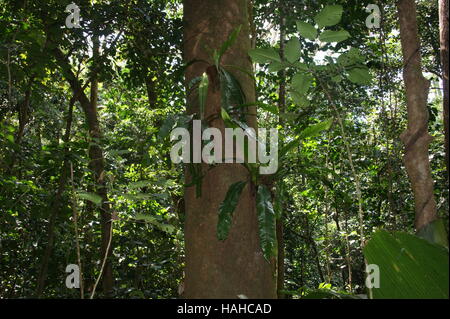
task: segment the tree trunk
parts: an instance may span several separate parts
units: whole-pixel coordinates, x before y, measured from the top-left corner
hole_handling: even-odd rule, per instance
[[[218,210],[230,185],[235,182],[248,180],[249,175],[245,168],[238,164],[220,164],[212,170],[207,171],[206,164],[202,164],[205,175],[202,180],[202,195],[197,199],[195,187],[186,187],[185,192],[186,213],[185,228],[185,245],[186,251],[185,284],[184,296],[188,298],[237,298],[241,293],[249,298],[276,298],[276,280],[274,263],[269,263],[264,259],[259,242],[255,195],[256,191],[255,186],[248,182],[243,191],[233,216],[233,221],[227,240],[219,241],[216,234]],[[243,26],[235,43],[225,54],[222,59],[223,65],[232,65],[248,70],[253,67],[247,53],[250,46],[247,0],[227,0],[213,1],[185,0],[183,4],[184,12],[184,58],[186,62],[194,60],[203,60],[213,63],[210,55],[205,48],[218,49],[237,26]],[[205,109],[205,118],[214,114],[220,114],[221,100],[220,90],[217,86],[218,78],[215,68],[206,63],[196,62],[188,67],[185,74],[187,83],[208,69],[210,82]],[[247,74],[229,69],[239,81],[245,94],[247,103],[254,101],[255,97],[254,83]],[[188,96],[188,114],[198,113],[198,104],[195,94]],[[218,117],[210,121],[209,126],[219,128],[224,135],[224,124],[222,119]],[[252,127],[256,127],[256,116],[247,116],[247,124]],[[254,114],[255,109],[251,108],[248,112]],[[187,184],[190,179],[187,173]]]
[[[436,209],[436,204],[433,193],[433,184],[428,153],[428,146],[432,139],[428,132],[428,122],[427,99],[429,87],[429,81],[422,76],[421,66],[420,45],[419,41],[416,14],[416,6],[414,0],[400,0],[397,4],[400,26],[400,33],[404,65],[403,76],[406,90],[408,121],[407,129],[401,135],[401,139],[405,145],[404,163],[406,167],[413,190],[415,202],[415,229],[419,230],[429,223],[437,218]]]
[[[76,98],[72,98],[69,103],[68,111],[67,115],[65,132],[63,138],[64,145],[63,154],[63,162],[61,165],[61,169],[57,191],[50,207],[51,217],[50,215],[49,226],[47,233],[48,240],[47,241],[47,245],[44,251],[39,272],[36,291],[36,297],[40,298],[44,290],[47,278],[48,267],[53,248],[56,222],[61,210],[61,204],[62,196],[67,184],[69,163],[68,164],[67,156],[69,151],[67,143],[69,143],[73,117],[73,109]]]
[[[282,292],[284,289],[284,261],[285,257],[284,244],[284,233],[283,216],[286,206],[284,202],[282,202],[282,212],[276,222],[276,230],[278,251],[277,262],[277,295],[278,299],[283,299],[286,295]],[[285,5],[284,0],[280,0],[279,3],[280,33],[280,58],[285,62],[285,52],[286,24]],[[285,114],[286,96],[286,70],[284,69],[279,72],[280,81],[279,92],[279,98],[278,102],[279,114]],[[279,120],[279,124],[282,128],[284,126],[283,119],[280,115]],[[280,148],[283,146],[280,143]]]
[[[439,0],[439,14],[440,36],[440,47],[441,61],[442,71],[443,93],[443,117],[444,123],[445,145],[445,154],[447,173],[447,183],[449,180],[449,81],[448,83],[449,77],[449,18],[448,14],[449,6],[448,0]]]
[[[98,35],[94,35],[93,40],[93,61],[94,69],[91,81],[90,94],[90,102],[88,110],[86,114],[91,125],[89,126],[90,136],[94,143],[89,147],[89,155],[91,160],[89,165],[94,175],[94,179],[96,186],[96,193],[102,198],[101,213],[101,237],[102,241],[101,248],[101,258],[103,259],[107,254],[107,259],[103,273],[103,278],[102,283],[105,296],[110,296],[113,290],[113,283],[112,264],[109,257],[112,251],[112,245],[108,245],[111,238],[112,216],[110,211],[105,180],[105,170],[104,172],[105,163],[102,148],[98,145],[102,136],[98,118],[98,112],[97,108],[98,98],[98,69],[99,49],[100,45]],[[110,247],[107,253],[108,246]]]
[[[91,78],[91,101],[86,95],[80,82],[73,73],[69,62],[62,52],[58,49],[54,49],[54,55],[63,70],[65,76],[71,87],[74,94],[80,103],[84,112],[89,132],[89,137],[92,142],[89,147],[89,157],[90,159],[89,168],[93,171],[96,194],[102,198],[102,204],[100,209],[101,215],[101,234],[102,238],[101,251],[101,258],[103,261],[110,238],[112,224],[112,217],[108,200],[107,191],[105,180],[105,163],[102,149],[100,145],[102,135],[98,119],[97,102],[98,82],[96,74]],[[112,265],[110,259],[113,245],[109,245],[108,258],[103,273],[103,289],[106,296],[110,296],[113,289],[113,284]],[[97,71],[96,66],[96,62],[98,58],[98,52],[99,44],[95,38],[93,47],[94,57],[94,73]]]

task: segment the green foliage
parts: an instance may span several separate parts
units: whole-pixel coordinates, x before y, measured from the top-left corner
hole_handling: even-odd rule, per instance
[[[78,192],[77,195],[80,198],[91,201],[92,202],[98,206],[101,205],[102,201],[102,198],[98,195],[94,193],[82,192]]]
[[[267,261],[276,254],[276,217],[271,201],[271,196],[270,192],[265,185],[259,185],[257,190],[256,199],[257,214],[258,218],[259,234],[261,248],[264,256]]]
[[[288,62],[293,63],[299,59],[301,54],[300,49],[300,43],[298,38],[294,37],[287,42],[285,50],[285,55]]]
[[[368,263],[378,265],[380,274],[380,288],[372,288],[373,297],[377,299],[382,298],[406,298],[410,299],[419,298],[442,298],[449,299],[449,258],[448,249],[438,245],[430,243],[425,240],[409,234],[401,232],[396,232],[392,234],[381,230],[374,233],[371,239],[364,248],[364,254]]]
[[[303,96],[307,93],[311,86],[313,79],[311,75],[303,73],[296,73],[292,78],[291,85],[292,89],[296,92]]]
[[[334,120],[330,119],[326,121],[325,121],[315,124],[309,126],[302,131],[300,133],[295,139],[285,145],[280,151],[280,158],[284,158],[288,152],[292,150],[293,149],[297,148],[304,139],[314,137],[320,134],[323,130],[328,130],[333,122],[333,121]]]
[[[343,7],[340,5],[326,5],[314,18],[315,23],[321,28],[326,27],[333,26],[339,23],[341,19],[343,11]]]
[[[258,63],[278,62],[282,63],[279,55],[274,48],[257,48],[255,49],[251,49],[248,54],[253,60],[254,61]]]
[[[296,21],[296,23],[297,29],[301,36],[305,37],[307,39],[311,40],[315,40],[317,37],[318,33],[314,26],[311,25],[307,23],[300,21]]]
[[[246,182],[239,181],[230,185],[224,200],[219,207],[219,211],[217,227],[217,238],[220,240],[225,240],[227,237],[232,223],[232,219],[233,213],[239,201],[240,196],[246,184]]]
[[[221,63],[221,59],[223,55],[235,42],[240,32],[242,25],[240,25],[235,29],[233,30],[227,39],[222,45],[218,52],[214,54],[214,59],[216,67],[219,67]]]
[[[343,30],[335,31],[329,30],[325,30],[320,34],[319,39],[320,41],[325,42],[332,42],[337,43],[345,40],[349,38],[351,36],[350,35],[347,31]]]
[[[357,84],[368,84],[371,82],[372,78],[368,70],[364,68],[355,68],[348,70],[349,76],[349,80]]]

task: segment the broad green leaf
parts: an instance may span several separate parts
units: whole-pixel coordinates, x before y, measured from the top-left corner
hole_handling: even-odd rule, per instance
[[[275,61],[280,62],[281,62],[280,56],[276,50],[272,48],[255,48],[257,49],[253,49],[249,50],[249,55],[252,59],[254,62],[261,63],[266,63]]]
[[[287,43],[285,49],[285,55],[288,62],[293,63],[299,59],[301,54],[300,49],[300,42],[298,38],[296,37],[292,37]]]
[[[337,63],[345,67],[353,64],[362,63],[364,62],[364,58],[361,54],[359,50],[355,48],[351,48],[349,51],[342,54],[337,58]]]
[[[301,104],[305,98],[305,96],[293,89],[292,88],[289,92],[290,95],[293,101],[296,105],[301,105]]]
[[[335,25],[340,22],[342,15],[343,11],[343,7],[340,5],[326,5],[314,18],[314,20],[319,27],[320,28],[331,26]]]
[[[297,21],[296,23],[297,29],[301,36],[302,36],[307,39],[311,40],[315,40],[317,37],[317,31],[315,27],[307,23],[301,21]]]
[[[349,70],[348,69],[349,76],[350,77],[348,77],[350,81],[356,84],[369,84],[372,78],[367,68],[354,68]]]
[[[102,201],[102,197],[94,193],[82,192],[78,192],[77,195],[80,198],[91,201],[92,202],[96,205],[98,206],[101,205]]]
[[[381,230],[374,233],[371,239],[364,248],[364,254],[368,264],[375,264],[379,267],[380,281],[380,287],[371,289],[374,299],[412,299],[449,298],[449,255],[447,249],[439,245],[433,244],[423,239],[416,236],[401,232],[390,233]]]
[[[258,220],[259,232],[260,243],[265,259],[268,260],[275,254],[276,250],[276,218],[274,210],[271,201],[271,196],[270,192],[265,185],[259,185],[258,187],[256,199]]]
[[[205,71],[202,75],[198,90],[199,103],[200,111],[200,117],[203,121],[204,116],[205,106],[208,91],[209,81],[208,75],[207,75]]]
[[[269,72],[277,72],[283,69],[284,69],[284,67],[282,63],[275,61],[273,62],[271,62],[268,67]]]
[[[292,99],[295,104],[301,107],[305,107],[309,106],[310,102],[306,97],[306,95],[299,92],[294,89],[290,89],[289,93]]]
[[[220,204],[219,209],[219,213],[217,227],[217,238],[220,240],[225,240],[227,237],[232,223],[232,219],[233,213],[239,201],[240,196],[247,182],[240,181],[232,184],[229,188],[225,197],[224,201]]]
[[[307,92],[311,86],[313,78],[311,75],[299,72],[295,74],[292,78],[291,85],[293,89],[303,95],[307,93]]]
[[[347,31],[343,30],[335,31],[329,30],[325,30],[320,34],[319,39],[320,41],[325,42],[340,42],[345,40],[349,38],[351,36],[350,35]]]
[[[291,65],[297,68],[302,71],[308,71],[308,66],[304,63],[298,61],[296,62],[295,62]]]
[[[443,246],[448,248],[448,244],[447,233],[444,223],[442,219],[438,219],[428,224],[417,232],[417,236],[418,236],[427,240],[432,243],[435,243]]]

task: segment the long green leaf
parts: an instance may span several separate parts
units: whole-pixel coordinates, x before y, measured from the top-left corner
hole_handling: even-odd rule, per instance
[[[219,51],[218,52],[218,61],[217,66],[219,66],[220,62],[221,59],[224,53],[233,45],[236,40],[238,35],[239,35],[242,25],[240,25],[232,31],[228,38],[222,45]]]
[[[228,112],[231,108],[244,104],[245,100],[245,95],[239,82],[232,74],[223,68],[220,68],[219,71],[221,91],[221,100],[222,108],[225,108]]]
[[[270,257],[274,256],[276,249],[276,217],[271,201],[271,196],[270,192],[265,185],[259,185],[258,187],[256,199],[259,233],[260,245],[264,256],[266,260],[270,260]]]
[[[232,222],[232,216],[235,209],[239,201],[240,196],[247,182],[240,181],[231,185],[228,190],[224,200],[219,207],[219,212],[217,228],[217,238],[220,240],[224,240],[227,238]]]

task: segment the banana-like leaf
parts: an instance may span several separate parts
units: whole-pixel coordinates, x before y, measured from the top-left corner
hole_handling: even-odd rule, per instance
[[[270,192],[265,185],[259,185],[258,187],[256,199],[259,233],[260,245],[265,259],[268,260],[276,253],[276,217],[271,201],[271,196]]]
[[[396,232],[391,234],[381,229],[373,234],[371,239],[364,248],[364,254],[368,264],[376,264],[379,268],[379,288],[371,288],[374,299],[410,299],[449,298],[449,254],[447,249],[439,245],[433,244],[423,239],[416,236],[401,232]]]
[[[240,181],[231,185],[228,190],[224,200],[219,207],[219,212],[217,228],[217,238],[220,240],[225,240],[227,237],[232,223],[232,219],[233,213],[239,201],[240,196],[247,182]]]

